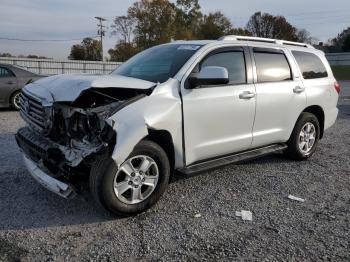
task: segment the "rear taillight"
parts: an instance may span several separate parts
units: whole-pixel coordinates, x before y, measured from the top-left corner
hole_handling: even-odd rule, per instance
[[[334,83],[334,87],[339,95],[340,92],[341,90],[341,87],[339,83],[337,82]]]

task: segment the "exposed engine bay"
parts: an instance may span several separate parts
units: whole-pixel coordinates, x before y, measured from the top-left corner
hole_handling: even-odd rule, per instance
[[[116,142],[116,133],[112,126],[111,122],[108,118],[126,106],[150,94],[152,89],[142,90],[115,88],[96,89],[92,88],[83,91],[79,97],[73,102],[59,102],[53,103],[47,121],[50,122],[49,128],[40,132],[31,127],[32,121],[26,120],[30,126],[20,129],[16,137],[17,141],[21,148],[32,159],[40,162],[53,174],[58,176],[62,174],[81,173],[87,170],[95,160],[97,155],[111,154]],[[20,112],[22,114],[31,116],[29,112]],[[29,105],[35,108],[34,103]],[[22,107],[22,111],[27,110]]]

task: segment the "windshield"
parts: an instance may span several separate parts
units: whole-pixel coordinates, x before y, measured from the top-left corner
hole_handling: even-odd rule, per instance
[[[116,69],[112,74],[127,76],[157,83],[162,83],[175,76],[176,74],[191,56],[200,49],[201,45],[179,44],[171,44],[167,45],[164,45],[153,47],[142,52],[133,57]]]

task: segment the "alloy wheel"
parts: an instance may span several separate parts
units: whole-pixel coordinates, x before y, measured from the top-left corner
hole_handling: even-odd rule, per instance
[[[313,123],[309,122],[307,122],[302,128],[299,137],[299,148],[303,154],[309,154],[312,149],[315,143],[316,139],[316,129]]]
[[[159,175],[159,171],[158,166],[154,159],[148,156],[142,155],[137,156],[133,157],[124,162],[118,170],[114,178],[114,192],[117,198],[121,201],[126,204],[137,204],[145,200],[152,194],[156,187],[158,182]]]
[[[15,109],[19,110],[21,106],[20,101],[20,93],[18,93],[14,95],[13,101]]]

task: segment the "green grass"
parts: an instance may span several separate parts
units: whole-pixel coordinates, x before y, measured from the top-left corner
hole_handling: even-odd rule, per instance
[[[332,66],[332,68],[334,75],[337,80],[350,80],[350,66]]]

